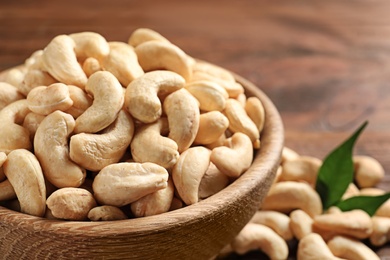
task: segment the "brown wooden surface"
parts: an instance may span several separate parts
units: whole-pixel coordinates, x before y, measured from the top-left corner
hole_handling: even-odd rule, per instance
[[[88,30],[100,33],[108,39],[125,41],[133,30],[140,27],[147,27],[157,30],[192,56],[226,67],[256,84],[271,98],[281,113],[285,127],[285,144],[302,154],[317,156],[321,159],[365,120],[370,123],[357,143],[355,153],[370,155],[378,159],[383,165],[386,172],[390,171],[390,28],[390,1],[329,0],[267,1],[263,0],[193,1],[166,0],[162,1],[89,0],[85,1],[13,0],[1,0],[0,5],[0,71],[22,63],[32,52],[45,46],[55,35]],[[390,172],[380,186],[390,191]],[[382,258],[390,257],[390,251],[386,248],[378,251]]]

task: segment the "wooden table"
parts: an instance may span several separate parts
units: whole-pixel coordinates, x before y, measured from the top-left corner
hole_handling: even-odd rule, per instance
[[[263,0],[193,1],[168,0],[162,1],[89,0],[83,1],[70,0],[64,1],[35,0],[1,0],[0,5],[0,70],[20,64],[34,51],[43,48],[55,35],[83,31],[96,31],[110,40],[126,41],[133,30],[140,27],[147,27],[158,31],[190,55],[225,67],[252,81],[272,99],[282,115],[285,126],[285,144],[303,155],[311,155],[322,159],[332,149],[347,137],[366,119],[370,123],[356,145],[355,153],[373,156],[380,161],[387,172],[390,171],[390,23],[389,15],[390,1],[332,0],[267,1]],[[390,174],[387,174],[380,187],[386,189],[390,186]],[[383,258],[390,253],[386,248],[378,252]]]

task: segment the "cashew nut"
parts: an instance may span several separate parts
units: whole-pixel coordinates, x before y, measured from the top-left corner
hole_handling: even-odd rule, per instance
[[[72,116],[60,111],[55,111],[44,119],[39,126],[35,134],[34,143],[35,154],[41,163],[45,177],[54,185],[59,188],[66,187],[78,187],[83,183],[86,176],[86,171],[70,160],[68,148],[68,137],[73,131],[75,122]]]
[[[147,195],[156,191],[167,187],[168,173],[166,169],[154,163],[118,163],[109,165],[102,169],[96,176],[93,183],[93,189],[95,197],[100,204],[120,207],[131,203]],[[110,186],[106,184],[110,182]]]
[[[112,73],[119,81],[122,85],[126,87],[131,82],[135,79],[145,74],[138,62],[137,56],[133,48],[129,45],[125,43],[119,42],[109,42],[110,49],[110,53],[102,61],[102,65],[103,69],[108,71]]]
[[[110,48],[105,38],[101,35],[97,33],[93,32],[81,32],[75,33],[69,35],[70,38],[72,38],[75,44],[74,51],[78,59],[82,61],[89,57],[92,57],[98,60],[109,54]]]
[[[199,107],[197,102],[195,98],[185,89],[181,89],[174,92],[167,96],[163,104],[163,108],[166,115],[167,115],[169,127],[169,133],[168,137],[176,142],[178,146],[179,153],[183,152],[190,147],[194,140],[197,134],[199,126],[200,116]]]
[[[314,219],[313,225],[318,227],[322,229],[332,231],[342,235],[346,235],[355,237],[360,239],[364,239],[369,237],[372,231],[372,222],[370,216],[363,210],[358,209],[345,212],[334,214],[326,214],[315,216]]]
[[[290,214],[290,228],[294,236],[295,237],[299,240],[312,233],[312,228],[313,220],[305,211],[299,209],[292,211]]]
[[[201,144],[205,145],[210,144],[218,140],[219,137],[225,132],[229,125],[229,121],[221,112],[217,111],[205,112],[207,113],[200,114],[199,123],[199,128],[196,136],[194,140],[194,144]]]
[[[175,72],[183,77],[187,81],[191,79],[192,71],[192,61],[185,52],[175,45],[169,42],[162,41],[158,40],[153,40],[144,42],[135,47],[135,51],[137,55],[139,63],[144,71],[147,72],[155,70],[164,69]]]
[[[162,135],[164,133],[168,130],[168,123],[166,118],[162,118],[154,123],[145,125],[138,128],[135,134],[131,143],[131,152],[133,159],[137,162],[152,162],[157,164],[165,168],[169,169],[175,165],[179,157],[178,146],[176,142],[169,138]]]
[[[158,96],[159,93],[168,94],[180,89],[184,87],[185,81],[183,77],[174,72],[168,71],[153,71],[144,74],[144,75],[132,81],[128,86],[125,93],[125,106],[133,117],[144,123],[151,123],[160,118],[162,113],[161,102]]]
[[[226,102],[228,98],[228,94],[225,89],[216,83],[211,81],[192,81],[194,82],[187,83],[185,87],[199,102],[199,108],[204,111],[220,111],[224,110],[226,106]]]
[[[254,249],[258,249],[264,252],[270,259],[275,260],[280,260],[287,259],[288,255],[288,247],[286,242],[275,232],[270,228],[264,225],[256,224],[252,223],[248,223],[240,232],[234,239],[231,244],[233,250],[239,254],[244,254]]]
[[[9,153],[6,161],[3,166],[4,168],[4,172],[15,191],[17,197],[20,203],[21,212],[40,217],[44,216],[46,208],[46,188],[44,178],[40,164],[34,154],[27,150],[23,149],[17,149]]]
[[[85,189],[80,188],[66,187],[57,190],[50,195],[47,199],[46,203],[52,214],[55,218],[69,220],[85,220],[88,218],[88,214],[91,209],[97,206],[97,204],[93,196],[90,192]]]
[[[360,192],[358,188],[354,183],[350,183],[348,186],[347,190],[344,193],[341,199],[341,200],[345,200],[352,197],[359,195],[360,195]]]
[[[119,113],[117,118],[112,125],[107,128],[100,134],[90,134],[82,133],[71,136],[69,147],[69,153],[70,159],[82,167],[92,171],[98,171],[110,164],[119,162],[130,144],[134,133],[134,124],[132,119],[128,112],[121,110]]]
[[[233,99],[228,99],[226,102],[226,106],[224,112],[229,121],[229,128],[233,133],[240,132],[246,134],[251,140],[255,149],[260,147],[260,141],[259,139],[260,135],[256,125],[252,121],[247,114],[245,110],[237,100]]]
[[[210,163],[210,157],[211,151],[203,146],[196,146],[188,149],[181,154],[179,158],[172,171],[172,177],[177,191],[180,197],[186,205],[190,205],[195,203],[199,201],[199,188],[201,180],[208,168]]]
[[[313,217],[322,213],[322,203],[320,198],[316,191],[307,183],[294,182],[290,181],[276,183],[272,186],[269,192],[265,198],[262,205],[262,210],[273,210],[278,211],[284,213],[288,213],[296,209],[301,209]]]
[[[260,133],[263,129],[265,121],[265,111],[263,106],[259,98],[255,97],[249,97],[246,101],[245,106],[245,110],[250,119],[254,122],[257,127],[257,128]]]
[[[17,88],[20,90],[19,88],[23,81],[26,73],[26,68],[22,67],[16,67],[18,68],[13,68],[6,72],[4,82],[8,83]]]
[[[321,166],[322,162],[320,159],[310,156],[301,156],[293,160],[289,160],[284,162],[283,164],[281,177],[281,181],[301,181],[306,182],[313,187],[315,186],[319,169]]]
[[[368,196],[377,196],[385,194],[385,191],[381,189],[377,188],[363,188],[359,190],[359,195]]]
[[[116,118],[124,103],[124,99],[122,87],[118,81],[110,72],[104,71],[95,72],[89,79],[85,87],[86,92],[93,97],[93,104],[88,108],[76,119],[76,123],[74,131],[75,133],[79,133],[83,132],[88,133],[95,133],[105,128],[115,121]]]
[[[73,105],[68,109],[65,112],[72,115],[75,118],[77,118],[83,113],[91,106],[93,101],[92,100],[86,92],[85,92],[81,89],[77,87],[72,85],[68,85],[70,98],[73,102]]]
[[[374,251],[364,244],[364,243],[354,239],[342,236],[337,236],[329,240],[327,244],[332,253],[336,256],[347,259],[360,260],[380,260],[380,258],[376,255]]]
[[[129,218],[125,215],[125,214],[120,208],[113,206],[104,205],[102,206],[95,207],[90,210],[88,214],[88,219],[92,220],[93,221],[106,221],[121,220]]]
[[[27,129],[28,130],[30,134],[30,138],[31,142],[33,142],[36,131],[38,129],[39,125],[43,120],[45,117],[44,115],[33,113],[35,112],[31,112],[27,114],[23,122],[23,127]]]
[[[131,210],[135,217],[139,217],[150,216],[160,214],[169,211],[171,206],[174,194],[174,186],[172,180],[168,178],[168,183],[167,187],[154,192],[143,197],[136,201],[131,204]]]
[[[18,89],[10,84],[5,82],[0,82],[0,111],[5,107],[11,103],[18,100],[24,99],[24,96],[20,93]]]
[[[210,162],[208,168],[203,176],[199,185],[199,189],[198,193],[199,195],[199,199],[204,199],[213,195],[225,188],[230,182],[229,177],[225,174],[220,171],[214,164]]]
[[[42,61],[43,50],[36,50],[25,60],[24,65],[28,70],[31,70],[36,69],[40,70],[43,68]]]
[[[88,57],[88,58],[84,60],[82,67],[82,68],[84,72],[88,78],[93,74],[98,71],[101,71],[102,69],[100,62],[96,59],[92,57]]]
[[[355,173],[354,177],[357,183],[360,188],[364,188],[373,187],[380,182],[383,178],[385,174],[384,170],[381,164],[375,159],[369,156],[362,156],[355,155],[353,158],[355,169]]]
[[[211,160],[216,166],[219,170],[225,174],[230,177],[237,178],[250,167],[253,159],[253,150],[252,143],[248,136],[242,133],[237,132],[230,138],[226,140],[227,146],[223,146],[217,147],[212,150],[211,156]]]
[[[220,79],[229,82],[234,83],[235,79],[232,73],[231,73],[227,70],[223,68],[207,62],[201,61],[197,61],[193,66],[193,72],[202,72],[214,78]]]
[[[128,40],[128,44],[134,47],[135,47],[145,42],[155,40],[166,42],[169,42],[169,40],[168,40],[159,33],[153,30],[146,28],[138,28],[131,34]]]
[[[45,70],[47,70],[49,74],[59,81],[67,85],[75,85],[79,87],[83,88],[87,82],[87,78],[85,74],[77,60],[75,51],[76,45],[74,41],[70,36],[66,35],[58,35],[48,44],[44,50],[42,55],[42,59]]]
[[[57,82],[57,80],[55,79],[48,73],[39,69],[31,69],[27,71],[25,76],[21,84],[17,86],[17,87],[22,94],[26,96],[28,95],[30,91],[36,87],[43,86],[48,86]]]
[[[290,218],[286,215],[282,213],[275,211],[270,211],[262,210],[256,212],[250,221],[250,223],[261,224],[266,226],[272,229],[273,230],[285,240],[290,240],[294,237],[290,228]]]
[[[0,112],[0,131],[1,135],[8,138],[0,138],[0,151],[4,152],[7,154],[13,150],[23,148],[29,150],[31,149],[32,145],[30,141],[30,136],[28,130],[20,125],[23,121],[26,116],[30,111],[28,108],[28,103],[26,99],[22,99],[14,102],[3,108]]]
[[[0,152],[0,182],[4,181],[6,178],[6,177],[3,170],[2,166],[6,160],[7,159],[7,155],[3,152]]]
[[[297,153],[297,152],[288,147],[283,147],[281,161],[281,165],[282,165],[287,161],[297,159],[301,156]]]
[[[7,179],[0,182],[0,201],[4,201],[11,200],[16,198],[16,194],[14,189],[12,185],[8,179]]]
[[[373,216],[372,219],[373,226],[373,230],[369,238],[371,244],[378,247],[383,245],[387,243],[390,239],[390,218],[384,217]]]
[[[301,239],[298,245],[297,255],[297,259],[300,260],[316,260],[321,259],[332,260],[336,260],[341,259],[335,256],[334,256],[321,236],[315,233],[311,233]]]
[[[35,88],[31,90],[27,96],[28,106],[31,111],[35,113],[43,115],[47,115],[57,110],[64,111],[70,108],[73,104],[71,97],[70,99],[69,89],[67,85],[60,83],[55,83],[47,87],[45,86],[40,86]]]

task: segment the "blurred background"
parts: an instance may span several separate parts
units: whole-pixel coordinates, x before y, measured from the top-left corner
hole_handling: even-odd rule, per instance
[[[344,140],[364,121],[368,120],[369,124],[356,144],[355,154],[371,155],[379,161],[388,173],[390,169],[390,20],[388,13],[390,1],[340,0],[306,0],[290,1],[244,0],[190,1],[168,0],[163,1],[151,0],[83,0],[52,1],[46,0],[0,0],[0,71],[22,63],[36,50],[44,48],[55,35],[84,31],[93,31],[101,34],[109,41],[125,41],[136,28],[144,27],[156,30],[191,56],[220,65],[250,80],[269,96],[279,110],[285,126],[285,145],[304,155],[310,155],[323,159],[333,148]],[[379,186],[390,191],[389,174]]]

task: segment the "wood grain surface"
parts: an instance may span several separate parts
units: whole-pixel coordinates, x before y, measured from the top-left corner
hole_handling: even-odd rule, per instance
[[[385,0],[370,1],[356,0],[302,0],[292,1],[240,0],[213,1],[145,0],[110,0],[62,1],[36,0],[1,0],[0,5],[0,70],[20,64],[34,51],[43,48],[55,35],[83,31],[94,31],[100,33],[108,39],[125,41],[134,29],[141,27],[151,28],[159,32],[193,56],[225,67],[252,81],[268,95],[280,111],[285,126],[285,144],[302,154],[316,156],[322,159],[332,149],[342,141],[364,121],[368,120],[369,124],[357,142],[355,153],[373,156],[382,164],[388,174],[379,186],[389,191],[390,185],[390,76],[390,2]],[[383,259],[390,258],[390,250],[384,247],[377,252]],[[254,256],[250,254],[243,258],[250,259]]]

